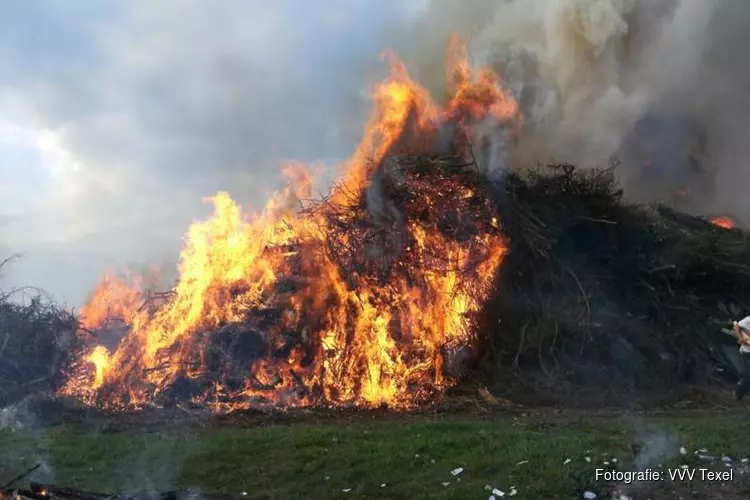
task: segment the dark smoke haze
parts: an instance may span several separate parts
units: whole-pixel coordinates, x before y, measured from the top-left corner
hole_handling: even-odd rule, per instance
[[[526,133],[508,156],[509,164],[556,160],[602,166],[622,146],[630,130],[646,115],[664,116],[654,135],[665,160],[657,165],[679,181],[679,162],[668,160],[687,142],[680,128],[687,122],[705,126],[708,163],[717,170],[716,189],[699,200],[703,213],[728,212],[750,221],[750,203],[742,192],[747,179],[750,139],[745,120],[750,114],[750,59],[744,52],[750,33],[750,3],[737,0],[537,0],[331,1],[324,4],[299,0],[268,2],[231,0],[81,1],[28,0],[5,5],[0,25],[0,255],[23,251],[25,258],[4,273],[3,288],[21,284],[39,285],[72,304],[79,304],[104,269],[155,264],[173,265],[188,223],[208,213],[201,199],[223,188],[247,207],[258,208],[278,182],[278,165],[289,158],[331,164],[352,153],[368,109],[366,86],[378,73],[378,53],[390,47],[403,56],[415,76],[435,92],[442,88],[444,54],[449,33],[455,31],[467,38],[473,60],[497,67],[520,101],[526,117]],[[632,199],[646,197],[630,165],[622,169]]]

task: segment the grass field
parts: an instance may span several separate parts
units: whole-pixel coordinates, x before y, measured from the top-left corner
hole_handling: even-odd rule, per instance
[[[616,416],[502,415],[486,419],[447,417],[438,419],[421,417],[363,418],[243,427],[220,425],[111,433],[76,431],[64,426],[41,430],[1,431],[0,482],[10,478],[33,463],[43,460],[46,469],[37,476],[39,480],[97,490],[128,490],[147,487],[161,488],[190,487],[253,498],[284,499],[306,498],[487,499],[486,484],[509,494],[515,486],[516,498],[538,499],[581,498],[586,489],[605,497],[607,484],[595,481],[594,469],[609,466],[629,471],[634,461],[631,445],[639,443],[641,458],[651,456],[642,466],[695,464],[709,460],[698,458],[694,450],[703,449],[718,458],[713,465],[723,467],[721,456],[731,455],[740,470],[742,457],[750,456],[750,419],[743,414],[709,415],[704,413],[663,416]],[[750,493],[745,477],[737,470],[733,482],[724,486],[720,498],[741,498]],[[710,487],[719,492],[718,485],[695,484],[679,486],[670,482],[658,485],[665,493],[650,493],[651,498],[670,498],[669,491]],[[458,468],[464,469],[457,477],[450,472]]]

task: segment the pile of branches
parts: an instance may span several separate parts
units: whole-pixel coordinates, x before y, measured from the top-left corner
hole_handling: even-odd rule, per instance
[[[58,306],[42,291],[30,288],[24,288],[0,293],[0,382],[0,407],[15,403],[31,392],[46,390],[54,391],[63,380],[63,375],[78,341],[75,334],[79,326],[78,320],[73,313]]]
[[[615,167],[591,171],[579,171],[568,164],[507,175],[502,203],[503,225],[510,239],[509,252],[498,277],[496,297],[486,310],[491,357],[495,364],[494,373],[512,374],[531,390],[569,397],[562,391],[567,383],[578,392],[582,387],[619,399],[624,393],[648,393],[660,397],[675,393],[675,388],[716,382],[720,336],[718,324],[750,312],[750,236],[741,230],[720,228],[704,219],[675,212],[663,206],[632,206],[624,203],[614,175]]]
[[[629,205],[616,181],[615,167],[581,171],[570,165],[555,165],[508,173],[501,181],[490,182],[473,161],[460,157],[433,157],[426,155],[400,155],[387,158],[378,168],[367,191],[349,195],[347,203],[331,206],[326,199],[312,210],[323,210],[330,237],[324,250],[344,275],[386,289],[395,275],[418,281],[418,272],[426,266],[440,267],[441,254],[421,256],[435,262],[422,262],[410,253],[409,224],[415,221],[471,248],[474,236],[498,230],[487,220],[498,215],[509,247],[480,322],[474,325],[486,347],[482,352],[496,382],[514,381],[537,395],[549,394],[570,401],[571,396],[598,403],[603,395],[615,403],[633,395],[652,395],[660,399],[680,396],[677,388],[722,382],[716,365],[727,365],[720,348],[723,341],[734,342],[720,332],[721,325],[750,313],[750,236],[741,230],[721,228],[702,218],[682,214],[663,206]],[[252,359],[265,355],[262,339],[282,322],[284,301],[279,299],[277,308],[251,311],[244,326],[226,327],[193,339],[208,347],[206,381],[189,392],[200,393],[218,377],[237,386],[251,375],[245,369],[228,377],[226,367],[247,366]],[[301,328],[288,328],[272,342],[279,358],[308,341]],[[279,295],[304,285],[304,269],[279,283]],[[325,320],[312,313],[297,319],[296,325],[314,329]],[[175,396],[189,384],[184,380],[169,393]],[[465,188],[471,188],[472,196],[460,197]],[[478,281],[466,275],[467,286]],[[314,346],[303,346],[306,352],[315,352]]]
[[[501,232],[491,224],[491,219],[498,215],[497,208],[487,196],[488,184],[485,177],[479,172],[475,161],[458,156],[434,157],[423,155],[400,155],[387,157],[375,168],[367,189],[356,193],[347,193],[341,185],[334,189],[344,193],[343,200],[334,205],[326,201],[313,207],[310,212],[321,214],[325,221],[326,233],[326,252],[344,273],[356,275],[374,286],[382,287],[392,285],[394,276],[405,277],[416,286],[427,271],[444,271],[453,264],[442,248],[421,248],[415,241],[414,227],[419,227],[448,241],[463,243],[463,248],[478,262],[486,258],[474,237]],[[466,284],[472,281],[471,269],[466,269]]]
[[[306,354],[301,364],[303,368],[321,362],[321,338],[307,333],[330,330],[329,308],[323,308],[313,302],[321,300],[319,294],[296,295],[310,302],[300,304],[298,316],[287,314],[291,309],[289,297],[319,278],[322,272],[316,267],[323,259],[310,257],[325,253],[325,260],[334,263],[351,290],[367,290],[370,300],[388,307],[400,298],[405,284],[427,291],[429,276],[454,271],[464,292],[471,297],[486,297],[489,282],[478,278],[477,265],[487,258],[487,246],[476,238],[492,233],[500,239],[497,207],[486,194],[489,185],[472,160],[456,156],[436,158],[424,155],[404,155],[388,158],[372,168],[371,182],[366,189],[348,192],[344,186],[334,186],[331,196],[307,206],[302,216],[321,223],[323,238],[297,243],[295,247],[271,248],[267,251],[283,251],[291,274],[280,278],[261,306],[250,307],[242,324],[223,325],[214,330],[186,336],[175,349],[187,354],[177,360],[182,364],[173,377],[175,357],[149,370],[150,380],[167,380],[167,387],[158,387],[149,398],[159,405],[169,405],[206,398],[205,404],[231,403],[247,382],[259,393],[274,391],[275,385],[292,379],[296,397],[314,403],[326,403],[323,387],[308,387],[300,374],[286,368],[270,380],[260,381],[253,372],[254,362],[266,357],[271,363],[288,358],[293,349]],[[413,325],[402,324],[395,314],[389,329],[406,356],[419,356],[419,349],[411,345],[420,332],[412,332]],[[415,226],[444,241],[459,243],[470,263],[461,262],[438,247],[418,244]],[[447,363],[441,367],[449,377],[456,375],[464,369],[461,363],[462,345],[445,345]],[[356,349],[343,349],[335,365],[329,360],[328,371],[362,365],[346,357],[361,355]],[[119,386],[104,386],[97,395],[97,402],[103,404],[113,399],[129,402]],[[339,296],[332,294],[326,299],[331,307],[338,307]],[[216,386],[221,386],[224,394],[216,394]],[[355,306],[350,314],[360,314]],[[352,330],[349,341],[356,342]]]
[[[327,199],[309,209],[321,213],[330,236],[323,250],[352,282],[373,285],[389,300],[388,285],[396,275],[419,286],[419,267],[440,268],[441,253],[411,256],[410,224],[419,224],[471,249],[476,236],[502,230],[509,247],[476,330],[486,344],[484,361],[502,394],[509,379],[534,392],[570,397],[565,387],[582,394],[612,395],[615,401],[625,395],[650,393],[659,396],[675,394],[675,388],[718,382],[716,364],[721,361],[721,323],[746,315],[750,299],[750,236],[741,230],[721,228],[704,219],[679,213],[662,206],[636,206],[625,203],[616,182],[614,168],[580,171],[567,164],[507,173],[501,182],[490,182],[473,161],[460,157],[400,155],[387,158],[376,169],[369,189],[346,197],[335,206]],[[301,307],[302,315],[292,318],[286,313],[286,297],[316,278],[304,264],[294,265],[294,249],[283,249],[290,254],[292,276],[285,276],[270,293],[278,298],[248,312],[245,322],[192,336],[177,348],[196,356],[179,359],[183,364],[168,390],[162,391],[160,404],[189,400],[219,383],[231,391],[254,379],[250,368],[258,358],[282,359],[297,347],[311,354],[302,364],[317,362],[316,336],[304,333],[324,327],[325,318],[315,307]],[[0,299],[0,379],[6,382],[0,390],[0,403],[6,403],[37,380],[52,383],[72,350],[66,343],[78,326],[74,317],[38,297],[23,304]],[[313,390],[305,399],[315,402],[318,389],[300,385],[300,390]],[[272,391],[274,381],[266,379],[255,388]],[[466,276],[466,284],[477,283],[473,276]],[[99,396],[109,399],[106,387]],[[488,221],[499,216],[499,225]],[[402,335],[394,324],[394,336]]]

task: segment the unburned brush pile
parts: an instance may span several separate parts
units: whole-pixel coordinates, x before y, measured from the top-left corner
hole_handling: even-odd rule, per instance
[[[725,229],[706,220],[675,212],[665,207],[632,206],[623,203],[611,169],[580,173],[568,165],[509,175],[502,207],[504,228],[509,237],[509,253],[498,276],[496,298],[487,312],[490,324],[500,322],[490,340],[500,372],[514,374],[531,393],[538,392],[562,401],[579,393],[609,395],[625,404],[624,395],[638,393],[670,397],[684,384],[705,384],[717,380],[716,362],[725,363],[717,347],[728,338],[719,333],[720,325],[747,313],[750,302],[750,241],[746,233],[737,229]]]
[[[78,345],[78,337],[75,335],[79,325],[77,319],[73,313],[60,308],[38,291],[30,290],[18,290],[0,294],[0,382],[0,406],[11,404],[31,392],[42,390],[55,390],[62,385],[71,356],[75,355]]]

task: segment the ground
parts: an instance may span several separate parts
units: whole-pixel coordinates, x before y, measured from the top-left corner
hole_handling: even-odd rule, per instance
[[[597,493],[599,498],[611,498],[613,491],[636,498],[746,498],[750,493],[750,467],[741,460],[750,456],[750,420],[744,407],[731,408],[628,413],[611,410],[587,411],[507,408],[494,411],[425,411],[407,415],[381,411],[326,411],[254,412],[217,417],[190,410],[153,411],[133,416],[103,416],[84,420],[58,411],[51,422],[32,422],[4,412],[5,429],[1,432],[0,481],[6,481],[36,462],[44,463],[35,480],[101,491],[124,491],[142,488],[170,489],[188,487],[245,498],[272,499],[320,498],[489,499],[492,488],[526,499],[582,498],[585,491]],[[731,482],[709,483],[696,476],[692,482],[665,481],[627,485],[596,481],[595,469],[633,470],[635,466],[656,468],[662,466],[734,470]]]

